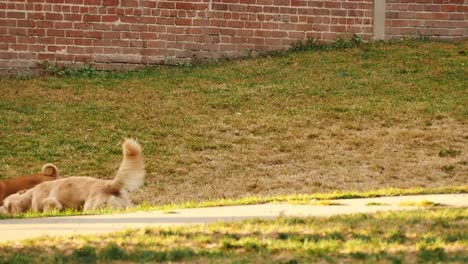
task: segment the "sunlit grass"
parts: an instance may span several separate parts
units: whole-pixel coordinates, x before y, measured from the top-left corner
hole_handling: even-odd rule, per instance
[[[369,206],[385,206],[390,204],[379,202],[369,202],[364,205]]]
[[[423,200],[419,201],[404,201],[399,203],[398,205],[401,206],[413,206],[426,207],[443,206],[443,204],[438,203],[430,201],[431,200]]]
[[[36,213],[30,212],[18,215],[4,215],[0,214],[0,219],[19,218],[50,217],[82,215],[107,214],[142,211],[160,211],[169,213],[176,209],[197,208],[223,206],[246,205],[272,203],[307,204],[308,205],[320,205],[325,206],[340,205],[340,201],[329,201],[331,200],[357,198],[369,198],[387,196],[397,196],[406,195],[452,193],[468,193],[468,186],[460,186],[458,187],[430,188],[422,188],[400,189],[395,188],[383,189],[365,192],[348,192],[338,191],[330,193],[305,194],[299,195],[289,195],[257,197],[253,196],[236,199],[227,199],[209,200],[201,202],[190,201],[182,203],[178,203],[155,205],[147,203],[143,203],[135,207],[124,210],[117,210],[109,208],[84,213],[79,211],[67,209],[63,212]]]
[[[149,228],[139,229],[98,236],[77,236],[62,238],[50,237],[0,245],[0,261],[12,263],[17,260],[29,263],[69,262],[90,263],[97,261],[148,262],[180,261],[187,262],[229,262],[266,263],[287,262],[292,263],[329,262],[402,263],[453,262],[462,263],[465,259],[468,248],[467,225],[468,210],[440,208],[423,210],[348,215],[325,218],[318,217],[308,218],[281,218],[274,220],[251,220],[235,223],[220,223],[185,227]]]

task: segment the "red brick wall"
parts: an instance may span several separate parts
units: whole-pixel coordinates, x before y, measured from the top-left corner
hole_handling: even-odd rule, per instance
[[[366,40],[372,40],[373,0],[152,0],[0,0],[0,75],[27,74],[43,67],[45,61],[53,65],[92,63],[99,69],[128,69],[150,64],[188,61],[194,58],[243,57],[251,51],[269,51],[289,48],[292,43],[311,37],[326,41],[332,40],[339,36],[348,37],[354,33]],[[450,38],[467,38],[466,21],[467,5],[461,0],[387,0],[386,26],[387,38],[398,37],[410,34],[429,34]]]
[[[468,0],[386,0],[386,18],[385,29],[386,39],[398,38],[410,36],[429,36],[440,39],[455,40],[466,38],[468,35]]]
[[[172,63],[178,60],[188,60],[195,56],[203,58],[234,57],[246,55],[250,50],[265,51],[290,48],[291,43],[310,37],[326,40],[333,40],[339,35],[359,34],[363,39],[371,40],[372,28],[372,0],[351,0],[347,1],[335,0],[320,1],[300,0],[168,0],[160,1],[136,0],[0,0],[0,70],[16,73],[15,68],[35,68],[37,64],[45,61],[62,63],[69,62],[93,62],[98,68],[131,68],[139,64]]]

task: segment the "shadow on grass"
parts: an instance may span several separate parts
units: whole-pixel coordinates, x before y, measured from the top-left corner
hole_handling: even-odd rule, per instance
[[[18,264],[31,263],[97,263],[117,261],[144,262],[172,262],[209,261],[222,262],[227,260],[232,261],[239,261],[247,263],[303,263],[309,261],[313,261],[340,262],[345,261],[371,263],[404,263],[409,259],[414,263],[429,263],[456,262],[466,260],[465,252],[461,251],[457,251],[448,253],[442,248],[436,248],[432,249],[422,248],[417,251],[409,250],[406,251],[402,250],[395,252],[381,252],[371,253],[360,251],[345,253],[328,252],[321,250],[313,250],[290,252],[286,258],[279,252],[270,252],[262,248],[256,248],[254,247],[231,250],[219,251],[213,251],[205,249],[196,250],[185,247],[179,247],[168,250],[163,250],[139,249],[127,252],[126,250],[116,245],[111,245],[99,251],[95,247],[88,246],[73,250],[71,254],[67,255],[54,254],[44,258],[39,258],[34,254],[17,253],[5,258],[0,258],[0,263]]]

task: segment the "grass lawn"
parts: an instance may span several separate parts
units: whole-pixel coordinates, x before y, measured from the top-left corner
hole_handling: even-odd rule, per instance
[[[468,259],[468,210],[443,208],[409,211],[377,213],[369,215],[361,214],[323,218],[281,218],[274,220],[250,220],[238,223],[221,223],[188,227],[154,228],[127,231],[99,236],[78,236],[62,238],[45,238],[0,245],[0,263],[90,263],[115,261],[119,263],[140,262],[189,261],[197,263],[354,263],[465,263]]]
[[[83,175],[111,178],[121,159],[120,146],[123,137],[137,137],[143,145],[148,171],[146,185],[132,197],[135,201],[156,204],[178,203],[214,199],[234,199],[246,196],[266,196],[320,193],[335,191],[366,191],[390,187],[403,188],[421,187],[432,188],[467,185],[468,179],[468,124],[467,57],[468,43],[446,43],[409,41],[404,43],[374,44],[345,50],[303,52],[195,67],[159,67],[132,73],[60,78],[49,77],[23,80],[2,79],[0,83],[0,177],[7,178],[39,171],[44,162],[54,162],[64,176]]]

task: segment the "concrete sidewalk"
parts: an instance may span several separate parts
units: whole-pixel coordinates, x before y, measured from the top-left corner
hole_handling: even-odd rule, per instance
[[[0,243],[8,241],[16,241],[38,237],[46,235],[53,236],[93,234],[99,234],[122,230],[129,228],[141,228],[149,226],[162,226],[192,224],[204,224],[216,222],[228,222],[254,218],[273,219],[279,216],[330,216],[340,214],[363,213],[392,210],[410,210],[416,208],[412,206],[399,206],[399,202],[428,200],[436,203],[440,203],[447,207],[468,207],[468,194],[440,194],[438,195],[422,195],[387,197],[358,199],[346,199],[334,200],[341,205],[321,206],[278,204],[268,204],[187,209],[178,209],[168,213],[159,211],[104,215],[81,216],[42,218],[0,220]],[[375,202],[388,204],[381,206],[365,206],[370,202]]]

